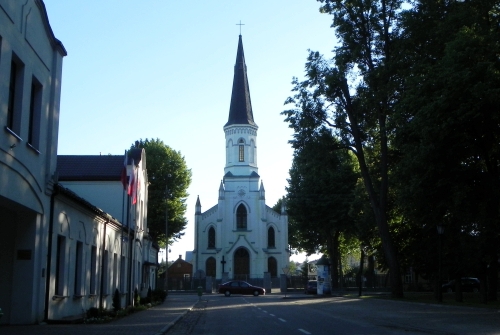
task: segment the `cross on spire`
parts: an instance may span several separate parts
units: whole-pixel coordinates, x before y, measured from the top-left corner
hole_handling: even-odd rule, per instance
[[[241,26],[246,24],[242,24],[241,21],[241,19],[239,24],[235,24],[240,26],[240,36],[241,34]]]

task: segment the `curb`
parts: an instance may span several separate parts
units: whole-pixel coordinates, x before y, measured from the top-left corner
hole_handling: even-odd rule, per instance
[[[180,315],[177,318],[170,322],[166,325],[158,332],[154,335],[164,335],[180,320],[189,312],[191,311],[198,302],[197,300],[191,307],[187,309]]]

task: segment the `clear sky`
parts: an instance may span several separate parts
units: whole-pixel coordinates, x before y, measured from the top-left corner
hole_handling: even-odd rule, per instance
[[[183,155],[192,173],[186,216],[189,221],[184,237],[172,246],[169,259],[175,259],[194,248],[194,207],[199,194],[203,212],[217,204],[219,184],[223,176],[225,160],[225,144],[223,127],[228,118],[234,66],[241,20],[241,27],[254,119],[259,127],[257,139],[259,173],[264,183],[267,204],[272,207],[284,194],[293,152],[288,142],[292,133],[280,112],[288,108],[283,102],[292,94],[292,77],[302,78],[309,49],[330,55],[335,43],[334,31],[330,26],[334,17],[319,13],[320,3],[314,0],[219,0],[205,1],[157,0],[63,0],[44,0],[53,32],[69,52],[63,62],[63,72],[58,154],[90,155],[107,154],[120,155],[138,139],[158,138]]]

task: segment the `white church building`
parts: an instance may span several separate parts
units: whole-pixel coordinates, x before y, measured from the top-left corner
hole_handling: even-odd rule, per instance
[[[253,117],[245,60],[241,34],[239,40],[234,75],[231,101],[228,121],[224,126],[226,159],[223,178],[218,191],[218,204],[203,212],[198,197],[195,210],[195,242],[193,254],[193,274],[194,278],[211,277],[217,280],[271,278],[279,277],[289,262],[288,243],[288,219],[285,206],[282,206],[280,214],[265,204],[265,190],[258,173],[257,156],[257,135],[258,127]]]

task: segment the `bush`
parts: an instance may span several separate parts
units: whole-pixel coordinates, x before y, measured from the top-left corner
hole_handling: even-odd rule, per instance
[[[98,308],[94,307],[92,307],[87,310],[87,318],[95,318],[99,317],[100,313]]]
[[[138,290],[139,289],[135,288],[134,293],[134,305],[136,305],[136,306],[140,305],[141,298],[138,292]]]
[[[119,288],[117,288],[114,293],[113,297],[113,301],[112,305],[115,311],[118,311],[122,309],[121,304],[121,295],[118,289]]]
[[[152,292],[151,296],[152,302],[164,302],[166,298],[167,294],[165,290],[160,289],[156,289]]]

